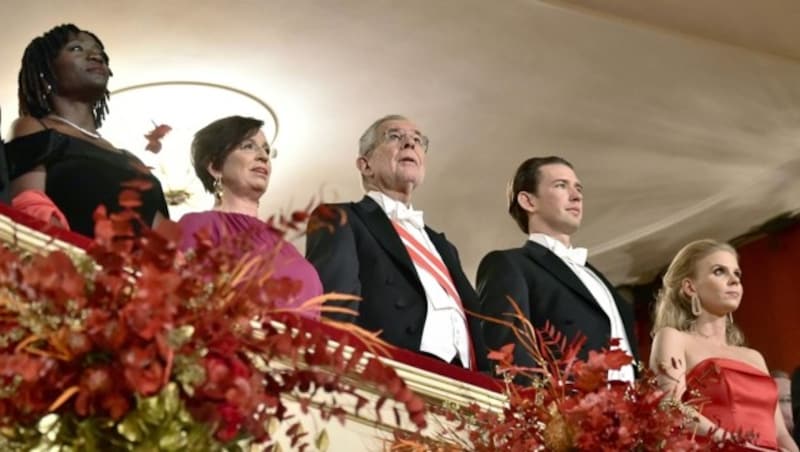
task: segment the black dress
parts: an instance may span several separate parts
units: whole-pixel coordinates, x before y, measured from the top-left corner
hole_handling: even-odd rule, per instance
[[[149,182],[149,187],[141,191],[141,205],[136,209],[145,225],[151,225],[157,212],[168,218],[168,211],[161,184],[137,157],[125,151],[112,151],[97,146],[88,141],[64,134],[52,129],[48,129],[15,139],[6,144],[9,179],[13,180],[41,165],[46,168],[45,192],[66,217],[71,230],[89,237],[94,237],[93,213],[99,205],[104,205],[110,213],[122,211],[118,198],[126,182],[142,181]]]

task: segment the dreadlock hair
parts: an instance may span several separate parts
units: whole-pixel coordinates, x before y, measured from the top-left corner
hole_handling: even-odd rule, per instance
[[[73,24],[62,24],[48,31],[41,36],[36,38],[26,47],[23,57],[18,79],[18,90],[19,112],[20,116],[28,115],[40,119],[53,111],[51,94],[59,88],[53,69],[53,62],[71,37],[83,32],[88,34],[97,42],[101,49],[105,49],[99,38],[91,32],[80,29]],[[106,88],[103,96],[95,105],[92,111],[95,127],[100,127],[102,122],[109,110],[107,103],[110,94]],[[104,52],[103,57],[108,65],[108,57]]]

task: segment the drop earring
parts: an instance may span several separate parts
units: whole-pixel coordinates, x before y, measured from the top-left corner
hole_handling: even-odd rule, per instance
[[[214,195],[218,202],[222,200],[223,190],[222,180],[221,176],[216,178],[215,178],[213,182],[213,191]]]
[[[701,312],[702,314],[702,309],[699,297],[695,294],[691,296],[691,308],[692,314],[696,317],[700,316]]]

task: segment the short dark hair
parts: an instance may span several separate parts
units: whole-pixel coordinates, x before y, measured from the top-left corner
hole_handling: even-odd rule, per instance
[[[543,166],[553,164],[561,164],[574,169],[571,163],[562,157],[554,156],[549,156],[545,157],[535,157],[527,159],[518,167],[512,180],[509,184],[507,193],[508,197],[508,211],[510,215],[525,234],[529,234],[528,225],[528,213],[519,204],[517,200],[518,194],[523,191],[537,194],[541,174],[540,169]]]
[[[258,132],[264,125],[263,121],[255,118],[238,116],[230,116],[212,122],[195,133],[191,146],[192,164],[206,191],[213,193],[213,187],[214,179],[208,171],[209,162],[215,168],[220,169],[227,158],[240,143]]]
[[[103,52],[103,57],[107,65],[109,61],[102,42],[96,35],[90,32],[79,28],[73,24],[63,24],[57,26],[31,41],[25,49],[18,78],[18,90],[19,112],[20,116],[28,115],[38,118],[42,118],[53,111],[51,92],[58,89],[58,85],[53,68],[53,62],[66,44],[70,40],[70,36],[76,36],[80,33],[85,33],[91,36],[98,44]],[[106,88],[103,96],[95,105],[93,109],[93,115],[95,127],[100,127],[108,111],[107,101],[109,97],[109,92]]]

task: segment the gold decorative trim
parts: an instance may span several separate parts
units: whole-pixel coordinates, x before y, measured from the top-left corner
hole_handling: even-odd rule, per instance
[[[44,233],[16,222],[7,216],[0,214],[0,241],[4,243],[12,244],[27,252],[35,253],[40,252],[48,252],[56,250],[61,250],[71,255],[85,255],[85,250],[79,247],[57,239]]]

